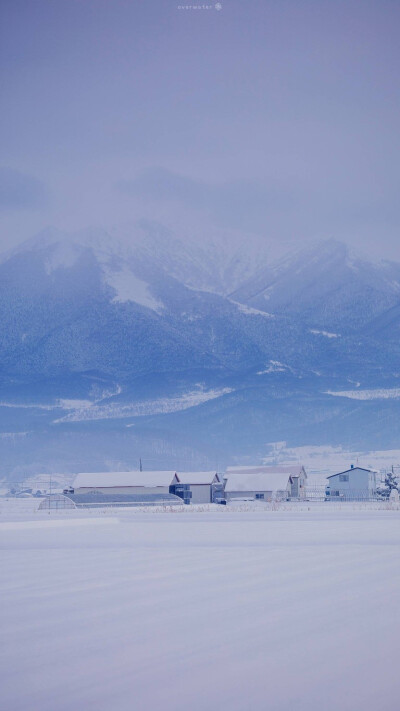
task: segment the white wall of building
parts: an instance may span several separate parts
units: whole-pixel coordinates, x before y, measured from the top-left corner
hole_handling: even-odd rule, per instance
[[[290,495],[290,490],[281,490],[279,491],[225,491],[225,497],[227,501],[231,501],[237,499],[245,499],[270,501],[273,500],[287,500]]]
[[[328,480],[330,488],[330,496],[331,500],[336,499],[367,499],[375,496],[376,490],[376,474],[372,471],[354,467],[353,469],[331,476]]]
[[[204,504],[212,502],[212,485],[215,483],[219,483],[219,478],[217,473],[212,471],[204,471],[202,472],[179,472],[174,476],[173,484],[181,484],[187,487],[192,495],[190,501],[191,504]]]
[[[211,486],[208,484],[195,485],[190,485],[190,490],[192,494],[191,504],[195,504],[210,503],[211,501]]]

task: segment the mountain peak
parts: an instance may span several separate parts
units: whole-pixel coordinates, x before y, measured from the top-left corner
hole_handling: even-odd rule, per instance
[[[64,231],[52,226],[48,226],[32,237],[26,240],[13,249],[5,252],[1,256],[0,263],[3,263],[16,256],[32,252],[42,253],[45,259],[53,261],[59,266],[71,266],[71,260],[76,259],[86,250],[92,251],[97,260],[102,263],[116,257],[126,259],[129,251],[117,238],[113,237],[103,228],[91,227],[71,232]]]

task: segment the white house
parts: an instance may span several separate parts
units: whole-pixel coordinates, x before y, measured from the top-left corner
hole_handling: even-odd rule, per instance
[[[209,503],[213,501],[213,487],[221,482],[218,475],[215,471],[203,471],[201,472],[180,472],[175,475],[170,491],[179,495],[183,495],[184,500],[188,503],[196,504]]]
[[[373,470],[351,465],[350,469],[327,477],[329,482],[329,487],[327,491],[328,496],[331,501],[338,500],[365,500],[374,499],[376,495],[376,474]]]
[[[170,486],[176,475],[175,471],[130,471],[126,472],[79,473],[76,477],[73,484],[73,490],[75,494],[84,494],[93,492],[107,494],[120,494],[124,495],[131,494],[168,494]]]
[[[265,474],[266,476],[278,474],[285,475],[290,482],[290,499],[305,499],[306,495],[306,487],[307,475],[304,466],[296,464],[294,465],[280,465],[227,467],[225,478],[226,478],[231,474],[236,473],[240,474],[255,473]]]
[[[286,500],[290,498],[291,494],[292,481],[290,475],[286,472],[266,472],[260,471],[262,467],[247,468],[247,471],[226,471],[225,497],[228,502],[237,499],[247,499],[271,501],[272,500]]]

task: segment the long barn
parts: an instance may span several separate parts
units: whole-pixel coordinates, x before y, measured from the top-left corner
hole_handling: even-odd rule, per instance
[[[241,472],[235,472],[227,473],[225,488],[225,497],[228,502],[236,499],[257,500],[263,500],[267,501],[276,500],[286,500],[290,499],[292,482],[290,477],[287,473],[251,471]]]
[[[87,494],[92,492],[96,492],[104,494],[126,495],[131,494],[168,494],[170,486],[176,475],[176,471],[130,471],[126,472],[113,472],[79,473],[75,478],[72,489],[74,494]]]
[[[289,497],[294,500],[298,499],[303,500],[306,496],[306,489],[307,475],[304,466],[297,464],[291,465],[271,465],[249,466],[236,466],[228,467],[224,479],[229,480],[230,475],[263,475],[266,480],[260,479],[265,482],[263,491],[267,492],[270,497],[270,492],[276,490],[277,485],[281,490],[286,488],[289,481]]]

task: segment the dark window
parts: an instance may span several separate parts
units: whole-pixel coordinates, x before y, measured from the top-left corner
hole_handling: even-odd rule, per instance
[[[256,493],[255,496],[256,499],[264,499],[264,493]]]

